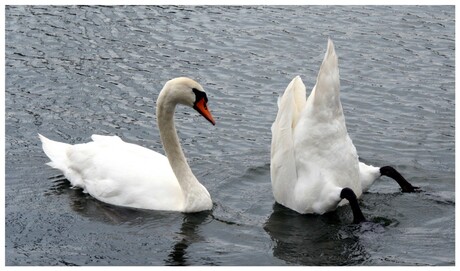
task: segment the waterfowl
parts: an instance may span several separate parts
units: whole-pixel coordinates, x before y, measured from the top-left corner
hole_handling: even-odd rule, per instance
[[[166,83],[158,96],[156,114],[161,141],[167,156],[138,145],[125,142],[118,136],[91,135],[92,142],[74,145],[53,141],[39,134],[44,152],[52,160],[47,164],[61,171],[74,187],[78,187],[98,200],[110,204],[128,207],[156,210],[163,210],[185,212],[197,212],[212,209],[212,201],[209,193],[193,174],[181,148],[174,123],[174,116],[176,105],[181,104],[193,108],[215,126],[215,122],[207,105],[208,99],[206,94],[201,85],[189,78],[181,77],[170,80]]]
[[[276,202],[302,214],[311,213],[321,214],[331,211],[344,204],[349,203],[352,209],[355,223],[365,220],[358,204],[358,199],[371,185],[378,178],[383,175],[395,178],[401,186],[404,192],[413,192],[415,188],[411,185],[392,167],[384,167],[380,168],[367,165],[359,161],[357,151],[348,134],[339,95],[340,91],[338,60],[333,43],[329,38],[326,52],[318,74],[316,83],[310,95],[306,99],[306,88],[299,76],[295,77],[290,83],[278,101],[278,112],[275,120],[271,128],[272,133],[271,152],[271,181],[273,193]]]

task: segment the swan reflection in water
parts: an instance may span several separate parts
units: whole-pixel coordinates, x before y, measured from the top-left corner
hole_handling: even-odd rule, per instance
[[[359,241],[358,229],[364,225],[350,225],[349,222],[344,222],[342,217],[347,216],[346,211],[341,207],[336,211],[327,213],[323,215],[310,215],[300,214],[276,203],[273,206],[273,212],[264,225],[264,229],[269,235],[273,242],[273,255],[278,258],[290,264],[303,265],[355,265],[364,262],[368,257],[368,255]]]
[[[186,265],[190,265],[194,263],[187,262],[188,259],[186,250],[191,244],[202,240],[202,236],[199,235],[197,230],[200,225],[209,218],[211,217],[211,211],[203,211],[205,212],[193,213],[185,213],[182,225],[179,233],[182,238],[173,247],[172,251],[169,253],[168,258],[165,262],[166,265],[177,265],[182,266]]]
[[[151,236],[155,235],[161,238],[160,242],[169,242],[173,239],[172,245],[166,245],[163,247],[170,247],[170,251],[162,263],[155,262],[154,264],[174,265],[190,265],[194,263],[188,262],[187,251],[188,247],[192,244],[199,241],[203,238],[199,233],[198,227],[205,222],[212,219],[211,211],[207,211],[196,213],[184,213],[138,209],[117,206],[104,203],[95,199],[78,188],[71,188],[69,181],[64,176],[60,175],[49,178],[54,184],[46,194],[54,196],[64,194],[68,196],[72,210],[93,221],[103,222],[104,224],[126,226],[136,231],[138,235],[147,235]],[[121,242],[131,243],[131,240],[126,240],[121,236]],[[106,233],[102,228],[100,234]],[[129,248],[130,244],[124,244]],[[180,225],[179,230],[175,227]]]

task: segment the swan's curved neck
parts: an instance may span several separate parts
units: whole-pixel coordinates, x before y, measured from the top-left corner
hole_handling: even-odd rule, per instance
[[[179,141],[175,127],[174,120],[174,115],[176,103],[168,101],[169,100],[159,97],[157,105],[157,121],[160,133],[160,137],[167,157],[171,166],[182,189],[186,191],[190,189],[190,185],[198,182],[187,162]]]
[[[167,157],[171,167],[181,188],[184,199],[183,211],[188,212],[193,212],[212,209],[212,202],[209,193],[203,185],[197,180],[188,164],[182,149],[180,143],[175,127],[174,120],[174,115],[176,106],[180,101],[181,97],[175,92],[165,86],[159,95],[157,102],[157,108],[156,112],[157,118],[157,123],[159,128],[161,140]]]

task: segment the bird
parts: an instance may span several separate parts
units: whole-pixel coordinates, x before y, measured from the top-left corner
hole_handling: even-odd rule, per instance
[[[176,105],[185,105],[194,109],[215,126],[215,121],[208,106],[207,94],[199,83],[187,77],[179,77],[167,81],[158,96],[156,112],[157,122],[161,140],[166,156],[142,146],[126,142],[117,136],[91,135],[91,142],[73,145],[51,140],[39,134],[43,150],[50,160],[48,165],[61,171],[73,187],[81,188],[86,193],[98,200],[113,205],[142,209],[172,211],[188,213],[198,212],[212,209],[212,199],[207,189],[197,180],[188,163],[181,147],[174,123],[174,116]]]
[[[334,210],[339,206],[349,203],[352,210],[354,223],[359,223],[366,220],[359,206],[358,200],[363,193],[367,191],[374,181],[383,175],[393,178],[400,184],[403,192],[414,192],[416,188],[411,185],[396,169],[390,166],[376,167],[360,162],[356,149],[348,133],[340,99],[340,78],[338,64],[338,58],[332,41],[329,37],[326,52],[318,73],[316,83],[307,99],[306,88],[300,76],[296,76],[289,84],[282,95],[278,100],[278,110],[276,118],[271,127],[272,134],[270,171],[272,190],[276,202],[301,214],[323,214]]]

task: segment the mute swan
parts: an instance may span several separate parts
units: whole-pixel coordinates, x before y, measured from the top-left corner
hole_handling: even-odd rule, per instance
[[[358,154],[347,132],[345,121],[339,95],[340,84],[339,79],[338,59],[334,49],[333,43],[329,38],[326,53],[318,74],[316,84],[306,100],[306,89],[299,75],[293,79],[278,102],[279,109],[275,120],[271,128],[272,132],[271,155],[271,182],[275,200],[279,203],[302,214],[309,213],[323,214],[349,202],[352,209],[355,224],[365,220],[357,200],[381,174],[397,179],[404,192],[413,192],[415,188],[410,185],[394,168],[388,166],[380,168],[366,165],[358,161]]]
[[[206,188],[196,179],[187,162],[179,142],[174,123],[174,114],[177,103],[192,107],[214,125],[215,122],[207,106],[208,99],[201,85],[189,78],[181,77],[170,80],[166,83],[158,96],[156,113],[158,126],[166,156],[138,145],[124,142],[117,136],[92,135],[92,142],[81,144],[72,145],[50,140],[39,134],[44,151],[51,161],[47,164],[54,168],[61,170],[73,186],[81,188],[95,198],[103,202],[115,205],[137,208],[186,212],[197,212],[212,209],[212,200]]]

